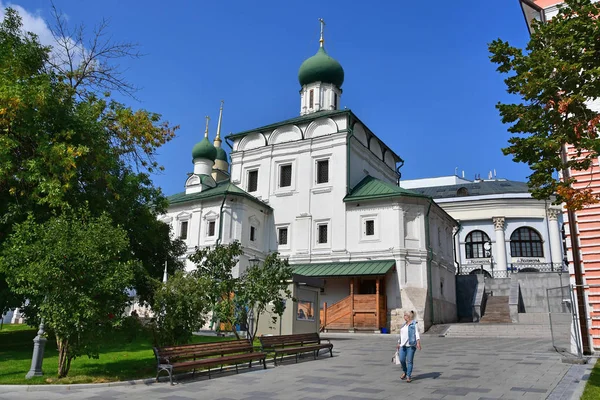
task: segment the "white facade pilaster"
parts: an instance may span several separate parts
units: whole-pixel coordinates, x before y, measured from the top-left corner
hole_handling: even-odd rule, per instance
[[[506,270],[507,266],[506,247],[504,230],[505,222],[505,217],[494,217],[493,220],[496,239],[496,249],[495,254],[496,264],[499,270]]]
[[[547,214],[549,229],[550,239],[551,261],[554,265],[562,263],[561,241],[561,237],[558,224],[558,216],[561,210],[550,208],[547,210]]]

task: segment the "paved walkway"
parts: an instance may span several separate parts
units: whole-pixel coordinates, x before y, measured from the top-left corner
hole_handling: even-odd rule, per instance
[[[296,365],[292,359],[277,367],[270,365],[267,371],[257,366],[246,372],[213,374],[213,380],[204,375],[195,380],[184,380],[172,387],[168,383],[123,385],[117,386],[98,385],[93,387],[74,385],[70,387],[50,386],[29,388],[4,386],[0,388],[0,399],[87,399],[91,400],[124,399],[166,399],[177,400],[200,399],[228,400],[289,399],[299,400],[322,399],[332,400],[385,399],[407,398],[414,399],[563,399],[578,398],[577,391],[581,391],[590,367],[562,363],[559,355],[551,350],[548,341],[544,339],[450,338],[423,335],[423,351],[417,352],[412,384],[399,380],[401,369],[391,363],[396,339],[393,335],[328,335],[334,344],[334,358],[323,355],[316,362],[308,355]]]

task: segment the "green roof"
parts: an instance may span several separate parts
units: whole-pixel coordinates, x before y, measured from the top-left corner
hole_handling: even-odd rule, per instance
[[[268,125],[245,131],[229,135],[225,138],[232,140],[260,131],[265,131],[272,130],[278,127],[291,124],[296,124],[321,118],[339,114],[349,113],[352,112],[348,109],[341,110],[327,110],[311,113],[298,117],[296,117]]]
[[[264,207],[271,209],[271,207],[230,182],[229,180],[218,182],[216,187],[207,189],[197,193],[186,194],[185,192],[175,194],[167,197],[167,199],[170,205],[189,202],[199,200],[211,199],[213,198],[222,197],[226,195],[233,195],[247,198]]]
[[[344,198],[344,202],[385,198],[395,197],[399,196],[416,197],[430,199],[430,197],[411,190],[405,189],[400,187],[380,180],[371,176],[366,176],[359,184],[353,188],[352,192]]]
[[[340,89],[344,81],[344,71],[340,63],[336,60],[328,55],[324,48],[320,47],[316,54],[303,62],[299,69],[298,76],[299,82],[301,86],[316,82],[321,82],[333,84]]]
[[[417,188],[417,187],[410,189],[421,194],[430,196],[435,199],[444,198],[450,198],[470,196],[478,196],[504,194],[516,194],[529,193],[529,188],[526,182],[522,182],[500,179],[479,181],[442,186],[437,186]]]
[[[395,264],[395,260],[382,260],[380,261],[362,261],[340,262],[312,264],[300,264],[292,265],[294,274],[317,277],[331,277],[354,276],[385,275]]]

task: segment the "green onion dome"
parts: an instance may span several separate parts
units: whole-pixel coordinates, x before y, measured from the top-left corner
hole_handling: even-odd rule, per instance
[[[206,136],[202,141],[198,142],[193,148],[192,153],[193,160],[200,158],[208,159],[214,162],[217,156],[217,148],[209,141]]]
[[[328,55],[324,48],[320,47],[316,54],[304,61],[300,67],[298,74],[299,82],[301,86],[315,82],[323,82],[333,84],[339,88],[342,86],[344,79],[344,71],[340,63],[336,60]]]
[[[227,154],[224,149],[220,148],[222,147],[217,147],[216,150],[217,151],[216,156],[216,160],[221,160],[227,162],[228,162],[227,155]]]

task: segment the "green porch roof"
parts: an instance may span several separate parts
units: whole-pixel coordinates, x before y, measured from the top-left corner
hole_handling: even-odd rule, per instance
[[[260,205],[269,209],[273,208],[242,189],[233,184],[228,180],[217,183],[216,187],[203,190],[201,192],[188,194],[184,192],[168,196],[167,199],[170,205],[198,200],[208,199],[226,196],[227,195],[231,195],[243,197],[255,202]]]
[[[406,189],[400,187],[380,180],[371,176],[366,176],[359,184],[353,188],[352,192],[344,198],[344,202],[376,199],[400,196],[417,197],[429,199],[431,197]]]
[[[385,275],[395,264],[395,260],[380,260],[378,261],[362,261],[340,262],[312,264],[300,264],[292,265],[294,274],[306,276],[321,277],[336,277],[357,276],[380,275]]]

